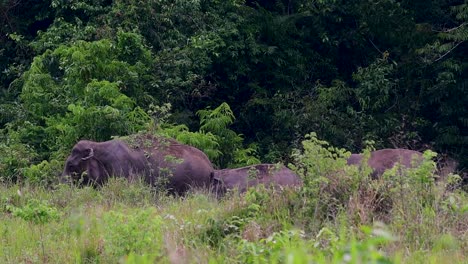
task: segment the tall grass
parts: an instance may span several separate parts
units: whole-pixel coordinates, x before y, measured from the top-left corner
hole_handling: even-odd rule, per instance
[[[232,193],[218,201],[209,192],[194,191],[183,197],[171,196],[151,188],[140,182],[130,183],[121,179],[112,179],[100,189],[59,185],[53,188],[45,188],[38,185],[0,185],[0,263],[452,263],[465,263],[468,258],[468,201],[466,193],[450,187],[448,181],[434,181],[434,166],[428,153],[425,162],[419,168],[407,170],[396,167],[377,180],[370,180],[370,171],[365,168],[347,167],[344,161],[347,155],[345,151],[329,147],[312,136],[306,143],[304,150],[296,153],[295,169],[303,178],[304,186],[296,189],[272,190],[259,187],[240,195]]]

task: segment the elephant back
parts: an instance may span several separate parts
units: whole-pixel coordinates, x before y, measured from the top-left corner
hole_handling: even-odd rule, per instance
[[[192,187],[208,187],[211,182],[212,175],[214,170],[211,162],[204,152],[194,147],[180,143],[173,139],[147,134],[139,134],[131,138],[129,144],[134,148],[143,151],[150,167],[150,174],[147,179],[154,185],[161,182],[167,182],[167,188],[176,193],[183,193]]]
[[[299,176],[289,169],[282,165],[274,164],[259,164],[233,169],[229,169],[215,170],[213,180],[215,188],[219,195],[223,195],[225,191],[229,190],[236,189],[240,192],[245,192],[250,187],[262,184],[266,186],[271,186],[275,187],[284,186],[298,186],[302,184],[302,182]]]

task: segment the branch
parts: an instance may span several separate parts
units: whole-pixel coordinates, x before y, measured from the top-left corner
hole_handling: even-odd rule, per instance
[[[368,40],[379,53],[384,57],[386,57],[385,53],[380,50],[373,41],[369,38],[367,38]],[[389,58],[391,62],[392,61],[396,66],[396,62],[393,59]]]
[[[446,56],[461,44],[465,41],[461,41],[456,44],[449,50],[445,53],[435,60],[432,62],[436,62],[442,59]]]
[[[432,29],[432,31],[440,33],[448,33],[456,30],[468,24],[467,22],[465,22],[460,25],[450,29],[444,30],[438,30]]]
[[[374,44],[374,43],[369,37],[368,39],[369,41],[377,51],[383,55],[385,54]]]
[[[2,14],[2,22],[6,22],[8,25],[11,31],[14,31],[14,29],[9,17],[8,13],[13,9],[20,4],[22,0],[17,0],[13,1],[9,1],[8,6],[5,5],[5,8],[0,9],[0,10]]]

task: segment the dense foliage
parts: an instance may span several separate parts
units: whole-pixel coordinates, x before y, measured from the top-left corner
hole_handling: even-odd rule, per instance
[[[320,1],[291,0],[259,1],[228,0],[173,1],[82,0],[16,1],[0,1],[0,130],[0,149],[10,154],[0,157],[2,174],[20,175],[22,169],[45,160],[60,159],[76,140],[83,138],[102,140],[125,135],[147,128],[152,121],[150,113],[155,106],[172,105],[170,116],[163,122],[184,126],[177,131],[195,131],[215,138],[216,144],[211,146],[211,154],[218,166],[242,164],[242,155],[256,155],[263,161],[290,160],[291,148],[298,147],[305,134],[313,131],[334,145],[344,147],[352,151],[361,151],[367,140],[374,140],[376,147],[404,147],[419,150],[430,148],[440,153],[447,153],[460,161],[462,169],[468,164],[468,101],[466,52],[468,5],[464,0],[424,1],[405,0],[363,1],[324,0]],[[231,132],[217,131],[208,111],[224,104],[232,109],[231,121],[215,119],[222,128],[232,125]],[[237,153],[230,153],[230,144],[236,145]]]

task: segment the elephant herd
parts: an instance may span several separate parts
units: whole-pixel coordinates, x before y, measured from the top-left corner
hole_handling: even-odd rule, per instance
[[[132,180],[138,177],[142,177],[144,181],[154,186],[161,183],[173,193],[182,194],[192,187],[213,189],[217,195],[223,195],[227,190],[236,189],[241,192],[246,191],[248,187],[260,184],[275,186],[301,186],[301,180],[299,176],[285,166],[274,164],[259,164],[240,168],[215,170],[207,156],[197,148],[179,143],[175,140],[146,135],[129,142],[118,140],[113,140],[102,142],[96,142],[85,140],[80,141],[75,145],[66,161],[64,170],[61,176],[62,182],[82,180],[86,184],[101,185],[107,181],[109,177],[122,177]],[[377,177],[398,163],[408,167],[416,166],[422,159],[422,154],[416,151],[401,149],[383,149],[371,153],[368,164],[373,171],[372,176]],[[352,154],[348,160],[348,165],[360,165],[363,157],[361,154]]]

